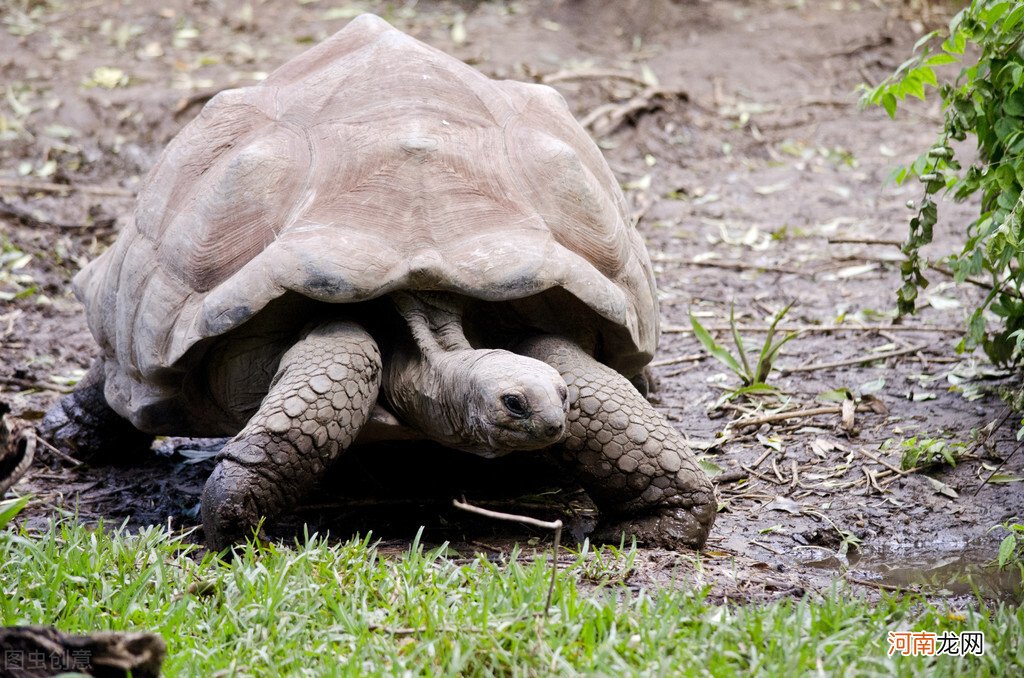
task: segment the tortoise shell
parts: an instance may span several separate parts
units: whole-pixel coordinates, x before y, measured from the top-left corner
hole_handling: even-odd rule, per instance
[[[561,96],[548,86],[490,79],[461,62],[398,31],[378,17],[363,14],[324,42],[286,63],[259,85],[220,92],[170,143],[142,185],[134,214],[114,245],[77,275],[74,285],[106,362],[106,396],[112,407],[144,430],[168,433],[170,414],[148,415],[181,395],[183,378],[197,364],[210,340],[251,324],[273,301],[291,293],[329,304],[356,304],[402,289],[449,291],[487,302],[505,302],[538,320],[537,326],[573,337],[591,332],[596,358],[631,377],[652,358],[658,336],[658,312],[650,260],[617,182],[594,142],[576,122]],[[281,320],[263,318],[263,324],[298,322],[293,314],[281,314]]]

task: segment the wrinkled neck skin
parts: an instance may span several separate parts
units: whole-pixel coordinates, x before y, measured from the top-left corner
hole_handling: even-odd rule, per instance
[[[412,341],[401,341],[385,366],[384,387],[389,404],[398,418],[427,437],[449,447],[487,457],[498,457],[513,451],[539,449],[555,443],[563,436],[568,405],[565,383],[554,369],[539,361],[502,350],[473,348],[466,339],[462,327],[462,302],[455,294],[398,292],[392,295],[394,303],[409,327]],[[527,410],[525,414],[517,409],[510,413],[504,405],[510,394],[517,397]]]

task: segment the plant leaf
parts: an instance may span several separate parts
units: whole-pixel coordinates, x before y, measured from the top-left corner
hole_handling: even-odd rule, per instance
[[[732,370],[738,376],[742,378],[743,372],[742,368],[732,355],[727,351],[716,343],[712,337],[691,312],[690,319],[693,330],[696,337],[703,347],[714,357]]]
[[[31,495],[26,495],[16,499],[4,501],[0,501],[0,529],[2,529],[22,511],[29,502]]]
[[[999,548],[997,560],[998,566],[1001,569],[1007,565],[1015,550],[1017,541],[1016,535],[1010,534],[1005,537],[1002,541]]]
[[[729,320],[732,336],[740,357],[744,370],[744,382],[751,383],[758,381],[751,372],[743,342],[736,325],[734,312],[735,306],[733,302],[730,306],[730,316]]]

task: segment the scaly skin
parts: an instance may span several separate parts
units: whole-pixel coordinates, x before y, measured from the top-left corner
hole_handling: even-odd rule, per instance
[[[717,513],[714,488],[679,433],[639,393],[626,378],[596,360],[568,340],[549,336],[527,340],[516,351],[548,363],[561,374],[569,389],[571,407],[568,416],[568,431],[563,443],[562,458],[602,511],[603,524],[596,533],[599,539],[617,541],[623,533],[641,543],[669,547],[685,545],[699,548],[705,541]]]
[[[79,459],[121,460],[149,447],[154,436],[139,431],[128,421],[115,412],[107,403],[104,393],[105,372],[103,358],[98,358],[72,393],[61,398],[46,414],[39,427],[40,436],[59,449]]]
[[[218,465],[206,483],[202,499],[202,514],[207,543],[218,551],[248,536],[263,516],[271,516],[294,506],[297,500],[314,488],[328,466],[353,442],[376,402],[381,382],[381,357],[376,344],[367,332],[352,322],[334,321],[316,327],[282,356],[277,374],[256,415],[221,451]]]

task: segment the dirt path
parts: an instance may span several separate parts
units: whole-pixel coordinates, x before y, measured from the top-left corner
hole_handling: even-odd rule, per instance
[[[565,2],[360,3],[412,34],[466,60],[489,75],[551,82],[590,126],[632,200],[656,265],[662,297],[663,337],[657,367],[659,407],[705,451],[707,461],[722,471],[722,511],[704,556],[643,550],[634,582],[666,583],[676,578],[710,584],[717,595],[754,600],[824,588],[842,569],[856,591],[931,581],[930,590],[967,591],[950,576],[992,555],[999,536],[988,528],[1023,512],[1019,482],[981,485],[1001,461],[1003,481],[1024,475],[1024,454],[1012,455],[1016,424],[993,391],[1009,382],[976,356],[956,356],[957,330],[979,291],[954,289],[937,273],[921,316],[901,322],[893,318],[899,251],[885,242],[901,239],[916,188],[886,185],[890,169],[930,143],[938,111],[915,106],[894,125],[880,111],[858,112],[854,90],[858,82],[880,79],[907,56],[917,34],[892,6],[867,2]],[[0,36],[0,68],[7,90],[0,106],[0,238],[0,401],[21,417],[36,418],[58,394],[60,380],[80,375],[96,351],[79,308],[66,289],[71,275],[106,246],[131,208],[133,191],[164,145],[216,89],[248,83],[344,25],[354,12],[335,3],[269,1],[248,12],[234,3],[139,2],[129,3],[32,3],[30,11],[11,10]],[[181,457],[154,457],[133,469],[70,467],[42,452],[42,465],[14,490],[36,494],[26,520],[37,527],[59,512],[76,508],[85,519],[191,525],[208,464],[184,464]],[[738,380],[703,352],[688,326],[691,312],[723,342],[731,305],[750,345],[759,347],[767,320],[792,301],[784,326],[806,329],[785,347],[772,381],[781,396],[707,411]],[[905,439],[945,441],[968,458],[955,466],[908,474],[897,472]],[[841,388],[872,395],[846,426],[837,412],[746,426],[736,420],[781,410],[839,409],[820,395]],[[972,209],[949,205],[936,240],[949,244]],[[71,184],[71,190],[23,190],[29,182]]]

